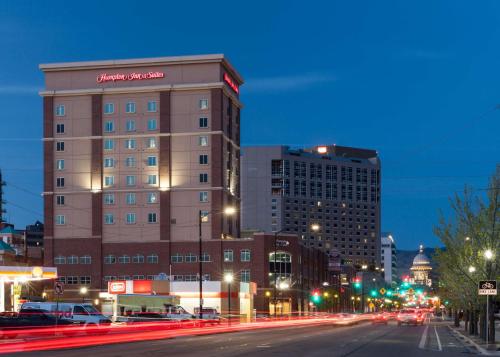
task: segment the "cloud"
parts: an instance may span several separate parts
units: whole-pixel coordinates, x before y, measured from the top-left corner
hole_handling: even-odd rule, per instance
[[[3,95],[22,95],[37,94],[40,89],[40,87],[28,85],[0,85],[0,94]]]
[[[244,88],[246,92],[280,92],[300,90],[305,89],[318,84],[336,81],[335,77],[329,74],[310,73],[306,74],[274,77],[258,78],[251,78],[246,81]]]

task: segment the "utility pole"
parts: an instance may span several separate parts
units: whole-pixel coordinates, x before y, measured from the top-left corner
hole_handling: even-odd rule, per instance
[[[4,186],[7,184],[3,181],[2,177],[2,173],[0,169],[0,223],[4,222],[5,221],[3,215],[6,211],[4,208],[4,204],[6,203],[3,199],[3,186]]]

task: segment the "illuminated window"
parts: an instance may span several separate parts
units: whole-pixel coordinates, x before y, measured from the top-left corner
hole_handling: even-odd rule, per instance
[[[109,225],[110,224],[114,224],[114,215],[110,213],[106,213],[104,216],[104,223]]]
[[[157,102],[155,101],[148,101],[147,106],[147,111],[150,112],[157,112]]]
[[[208,136],[199,136],[199,146],[208,146]]]
[[[134,193],[127,193],[126,196],[126,201],[127,205],[135,205],[136,203],[136,194]]]
[[[250,262],[251,258],[251,251],[248,249],[244,249],[240,251],[240,258],[241,262]]]
[[[199,213],[201,214],[201,218],[202,222],[206,223],[207,221],[208,223],[208,218],[209,212],[205,210],[203,210]]]
[[[108,186],[113,186],[115,184],[115,180],[114,176],[105,176],[104,179],[104,185],[110,187]]]
[[[114,103],[105,103],[104,108],[104,114],[113,114],[114,112]]]
[[[206,191],[201,191],[199,194],[199,201],[202,202],[208,202],[208,192]]]
[[[56,161],[57,170],[64,170],[65,162],[63,159],[60,159]]]
[[[126,223],[129,224],[135,224],[136,222],[136,214],[134,213],[127,213],[126,218]]]
[[[157,181],[157,175],[148,175],[147,184],[152,185],[156,185]]]
[[[65,106],[63,105],[58,105],[56,106],[56,110],[55,112],[56,116],[65,116]]]
[[[243,282],[250,282],[250,270],[241,270],[240,275],[240,281]]]
[[[108,194],[104,194],[104,204],[109,205],[113,205],[115,202],[115,195],[110,193],[106,193]]]
[[[115,143],[113,139],[104,139],[104,149],[107,150],[113,150],[115,146]]]
[[[134,102],[127,102],[126,105],[126,113],[135,113],[136,111],[136,103]]]
[[[63,215],[56,215],[56,225],[65,225],[66,223],[65,216]]]
[[[128,149],[135,149],[136,147],[136,140],[134,139],[129,139],[125,140],[125,148]]]
[[[199,102],[199,108],[203,110],[208,109],[208,99],[201,99]]]
[[[149,192],[147,195],[147,202],[148,204],[152,204],[157,203],[157,194],[153,192]]]
[[[156,138],[152,137],[153,138],[146,138],[145,143],[145,147],[149,149],[154,148],[156,148]]]
[[[233,250],[229,249],[225,249],[227,250],[224,250],[224,262],[233,262]]]

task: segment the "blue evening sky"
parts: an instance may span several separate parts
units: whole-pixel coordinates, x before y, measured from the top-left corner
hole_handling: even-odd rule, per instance
[[[419,0],[415,1],[329,1],[322,2],[290,1],[21,1],[5,0],[0,3],[0,163],[6,182],[7,218],[20,227],[42,218],[42,144],[42,104],[37,92],[43,85],[42,73],[38,69],[38,63],[196,54],[225,53],[247,82],[240,90],[245,107],[242,116],[242,141],[244,145],[283,144],[302,146],[333,143],[378,149],[383,167],[382,230],[393,232],[399,248],[416,249],[420,243],[433,247],[439,243],[432,231],[440,210],[450,214],[448,197],[468,184],[482,189],[500,159],[500,111],[494,108],[500,101],[500,1]]]

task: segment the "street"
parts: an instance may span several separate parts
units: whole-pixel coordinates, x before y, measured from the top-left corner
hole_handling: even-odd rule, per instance
[[[117,344],[70,350],[64,350],[15,354],[19,356],[52,356],[76,357],[99,356],[137,356],[141,355],[154,356],[174,355],[179,356],[256,356],[277,356],[396,356],[400,357],[423,356],[457,356],[463,353],[477,353],[474,349],[464,345],[454,337],[446,323],[440,322],[432,322],[423,326],[397,326],[394,321],[386,325],[372,325],[367,323],[346,327],[333,327],[329,325],[311,326],[307,327],[279,328],[201,336],[194,336],[143,342]]]

